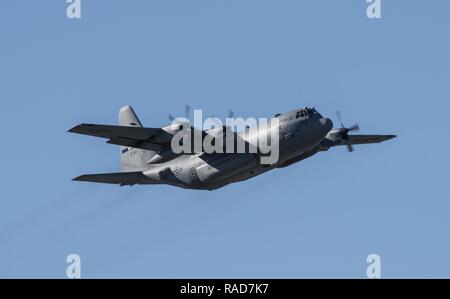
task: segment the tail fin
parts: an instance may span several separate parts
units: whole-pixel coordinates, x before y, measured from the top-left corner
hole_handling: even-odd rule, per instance
[[[121,167],[123,172],[138,171],[142,171],[146,170],[148,165],[147,162],[157,153],[149,150],[138,149],[129,147],[120,146],[121,162]],[[124,126],[128,126],[143,127],[139,119],[131,106],[124,106],[119,111],[119,125]]]
[[[120,108],[119,113],[119,125],[124,126],[133,126],[142,127],[142,125],[136,114],[131,106],[128,106],[130,105]]]

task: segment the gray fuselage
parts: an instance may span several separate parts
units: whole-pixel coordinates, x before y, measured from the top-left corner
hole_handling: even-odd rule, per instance
[[[182,155],[163,163],[149,165],[143,174],[151,180],[184,188],[194,189],[213,190],[234,182],[243,181],[275,168],[284,167],[313,155],[318,152],[320,144],[334,126],[331,120],[323,117],[314,109],[300,109],[276,115],[279,120],[278,128],[272,128],[278,130],[279,157],[277,162],[272,164],[262,164],[260,153],[216,153],[208,154],[203,152],[189,155]],[[262,136],[257,127],[237,134],[248,143],[256,146],[258,138],[266,138],[266,135]]]

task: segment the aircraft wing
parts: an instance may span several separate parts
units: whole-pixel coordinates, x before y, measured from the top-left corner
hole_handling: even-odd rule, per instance
[[[126,126],[107,125],[89,124],[80,124],[68,130],[68,132],[104,138],[108,139],[107,143],[129,147],[144,149],[148,150],[159,151],[168,145],[171,141],[172,135],[165,131],[159,128],[150,128]]]
[[[93,182],[98,183],[116,184],[120,184],[121,186],[125,185],[146,184],[157,184],[158,182],[152,180],[145,176],[144,176],[142,172],[117,172],[119,173],[114,173],[92,174],[82,175],[73,179],[75,181]]]
[[[392,139],[396,137],[396,135],[349,135],[349,140],[352,145],[364,144],[379,143]],[[321,150],[328,150],[330,147],[342,145],[346,145],[346,141],[340,139],[333,141],[329,139],[324,139],[324,140],[321,145]]]
[[[379,143],[392,139],[396,137],[396,135],[349,135],[349,139],[352,145],[353,144],[362,144]],[[341,142],[341,143],[337,145],[341,145],[341,144],[345,145],[345,143]]]

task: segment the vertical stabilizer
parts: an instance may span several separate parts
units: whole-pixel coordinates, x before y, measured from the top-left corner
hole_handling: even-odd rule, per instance
[[[142,125],[136,114],[131,106],[128,106],[130,105],[120,108],[119,113],[119,125],[124,126],[133,126],[142,127]]]
[[[130,147],[120,146],[121,161],[121,165],[122,171],[126,172],[135,171],[142,171],[146,170],[148,164],[147,163],[156,153],[156,152],[148,150],[139,149]],[[142,124],[131,106],[124,106],[119,111],[119,126],[129,126],[142,127]]]

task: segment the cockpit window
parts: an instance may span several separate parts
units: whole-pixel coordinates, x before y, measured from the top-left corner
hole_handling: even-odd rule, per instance
[[[307,111],[309,115],[316,114],[317,112],[315,108],[307,108]]]
[[[318,114],[317,110],[314,109],[316,108],[312,108],[304,107],[306,108],[297,111],[296,114],[296,118],[300,118],[314,116],[312,115]]]
[[[302,109],[302,110],[297,111],[296,114],[296,118],[302,118],[308,116],[307,111]]]

